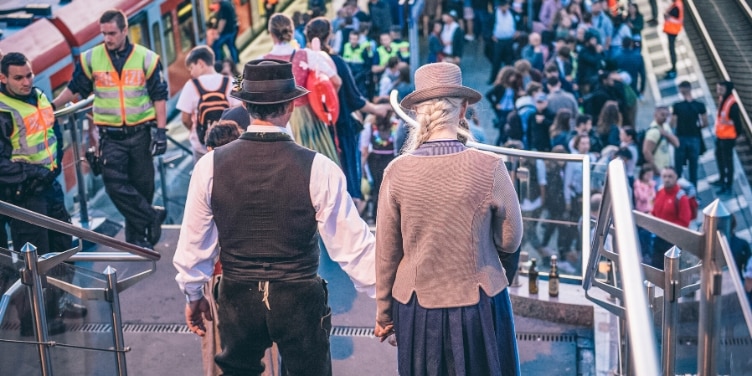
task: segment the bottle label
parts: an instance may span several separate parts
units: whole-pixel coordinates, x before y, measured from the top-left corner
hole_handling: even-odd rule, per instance
[[[559,280],[560,279],[556,278],[554,279],[550,279],[549,282],[549,295],[558,295],[559,289]]]

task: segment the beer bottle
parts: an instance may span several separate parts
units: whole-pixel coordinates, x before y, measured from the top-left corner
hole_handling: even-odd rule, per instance
[[[551,268],[549,274],[549,296],[553,297],[557,297],[559,294],[559,275],[557,263],[557,256],[552,254],[551,259]]]
[[[538,294],[538,279],[539,273],[536,267],[536,259],[532,257],[531,261],[531,265],[529,269],[528,275],[529,281],[529,294]]]

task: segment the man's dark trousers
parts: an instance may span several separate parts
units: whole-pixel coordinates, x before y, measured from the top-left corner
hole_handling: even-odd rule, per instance
[[[729,188],[732,186],[734,177],[733,151],[736,141],[735,139],[717,139],[716,142],[715,154],[719,173],[719,180],[724,188]]]
[[[688,175],[690,181],[696,188],[697,184],[698,161],[700,153],[702,140],[700,137],[688,136],[679,136],[679,145],[675,150],[675,161],[674,165],[676,169],[677,176],[682,177],[683,167],[686,161],[688,164],[689,171]]]
[[[145,241],[147,228],[154,220],[156,213],[152,205],[154,190],[154,166],[150,149],[151,139],[150,127],[142,124],[138,129],[128,134],[119,134],[115,132],[101,131],[101,147],[103,162],[103,169],[102,174],[106,192],[116,207],[125,218],[125,237],[127,242],[132,243]]]
[[[220,282],[217,302],[218,306],[219,332],[222,343],[223,351],[215,356],[215,360],[225,376],[236,375],[259,375],[265,369],[261,361],[265,351],[273,342],[277,343],[287,374],[291,376],[332,376],[329,337],[331,326],[331,310],[327,303],[328,293],[324,281],[319,277],[301,280],[284,282],[269,282],[267,287],[264,282],[241,282],[228,280],[225,276]],[[267,289],[268,308],[264,300],[265,293],[262,289]]]

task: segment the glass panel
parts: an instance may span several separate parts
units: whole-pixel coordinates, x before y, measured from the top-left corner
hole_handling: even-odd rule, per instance
[[[50,348],[54,374],[74,375],[116,374],[115,354],[110,350],[113,346],[113,335],[110,316],[112,311],[109,303],[102,299],[106,281],[105,275],[69,264],[60,264],[47,273],[51,277],[82,287],[96,290],[101,292],[97,300],[82,301],[51,285],[45,289],[45,309],[49,317],[48,328],[56,333],[50,335],[49,339],[56,342],[56,346]],[[4,321],[0,324],[0,364],[13,364],[13,375],[39,375],[40,371],[38,351],[33,343],[9,343],[1,340],[26,341],[33,341],[33,329],[29,333],[27,323],[23,333],[20,318],[26,315],[21,313],[29,310],[25,291],[10,306]],[[12,267],[9,271],[7,265],[12,263],[14,257],[21,261],[20,255],[0,248],[0,270],[4,277],[15,277]],[[61,308],[61,303],[66,304],[74,303],[84,305],[88,310],[88,314],[83,318],[73,316],[74,310]],[[148,263],[138,263],[139,268]],[[119,273],[119,280],[124,277]],[[95,264],[98,269],[102,265]]]
[[[525,157],[508,156],[506,164],[520,197],[520,201],[523,219],[524,233],[521,247],[523,251],[528,253],[529,257],[537,259],[537,268],[543,276],[549,272],[551,264],[551,256],[556,255],[560,275],[581,276],[583,251],[582,236],[582,218],[583,206],[582,197],[583,161],[570,161]],[[522,272],[527,272],[525,265]],[[551,158],[557,158],[554,153]]]
[[[152,26],[152,34],[154,37],[154,51],[161,55],[163,54],[162,47],[162,41],[161,34],[159,28],[159,23],[154,23]]]
[[[166,65],[170,65],[174,62],[176,58],[175,39],[173,29],[173,18],[171,13],[168,13],[162,16],[162,23],[164,28],[164,32],[163,34],[164,38],[166,59],[167,63]]]
[[[196,45],[195,38],[193,18],[193,5],[191,4],[191,0],[187,0],[183,2],[178,9],[178,20],[180,31],[180,43],[182,52],[187,52]]]
[[[142,45],[148,48],[151,48],[146,17],[142,14],[134,20],[129,21],[129,34],[130,40],[134,43]]]

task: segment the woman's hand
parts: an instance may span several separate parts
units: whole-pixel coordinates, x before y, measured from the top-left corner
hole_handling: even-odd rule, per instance
[[[385,326],[381,326],[378,322],[375,325],[374,332],[374,336],[378,338],[379,338],[380,342],[382,342],[387,339],[390,335],[394,333],[394,326],[393,324],[389,324]]]

